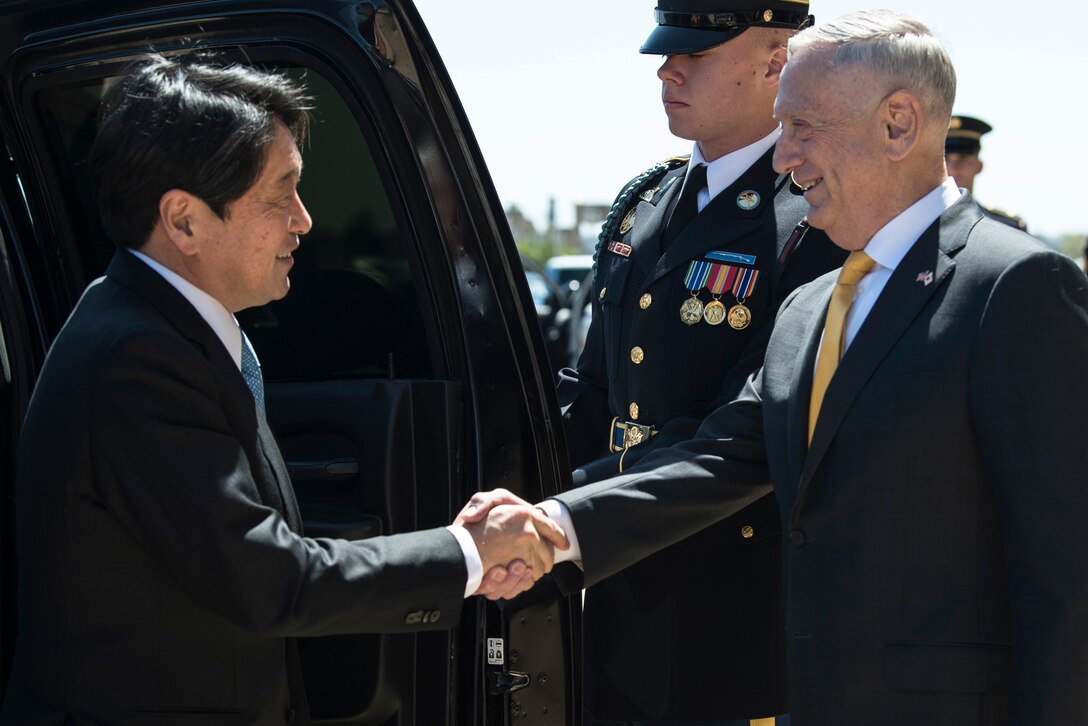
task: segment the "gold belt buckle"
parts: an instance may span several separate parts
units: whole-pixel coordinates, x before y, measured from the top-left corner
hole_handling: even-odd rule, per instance
[[[618,417],[614,418],[610,427],[609,444],[612,451],[617,452],[623,451],[644,442],[656,433],[654,426],[622,421]],[[623,430],[622,440],[618,442],[615,436],[617,430]]]
[[[627,424],[624,433],[624,448],[629,448],[641,444],[649,435],[649,427],[635,424]]]

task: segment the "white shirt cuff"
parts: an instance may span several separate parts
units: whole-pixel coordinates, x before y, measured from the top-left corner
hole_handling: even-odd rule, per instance
[[[555,549],[555,563],[572,561],[580,564],[582,558],[579,544],[569,509],[560,500],[548,499],[535,505],[539,509],[563,530],[571,547],[566,550]]]
[[[455,537],[462,550],[468,575],[464,597],[467,598],[473,595],[481,586],[483,577],[483,564],[477,547],[470,533],[463,527],[459,525],[450,525],[446,527]]]

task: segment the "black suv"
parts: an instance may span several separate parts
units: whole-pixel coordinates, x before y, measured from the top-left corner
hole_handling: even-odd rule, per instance
[[[568,481],[568,466],[544,344],[523,270],[500,204],[456,95],[426,29],[409,0],[188,0],[0,0],[0,466],[0,682],[5,681],[15,636],[12,504],[13,452],[32,389],[50,343],[87,284],[102,273],[113,252],[95,213],[86,164],[99,97],[124,65],[151,49],[170,56],[201,50],[302,77],[316,100],[316,121],[300,192],[316,223],[296,255],[291,292],[285,299],[239,315],[263,362],[269,418],[290,467],[309,535],[358,538],[447,524],[473,491],[503,486],[534,502],[556,491]],[[577,722],[577,601],[530,599],[497,605],[478,600],[452,632],[317,638],[303,648],[308,692],[315,720],[340,724],[564,724]]]

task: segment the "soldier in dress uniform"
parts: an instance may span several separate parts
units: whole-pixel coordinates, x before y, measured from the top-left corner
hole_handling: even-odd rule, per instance
[[[952,176],[958,186],[973,194],[973,185],[975,177],[982,172],[984,165],[980,157],[981,137],[992,130],[992,126],[980,119],[968,116],[955,115],[951,117],[945,145],[945,157],[948,174]],[[1026,232],[1027,226],[1023,219],[1013,214],[986,205],[978,204],[985,215]]]
[[[623,186],[604,224],[595,253],[592,321],[578,366],[561,370],[559,388],[576,486],[611,477],[653,449],[681,444],[692,437],[710,411],[733,398],[749,374],[760,366],[778,303],[795,287],[841,265],[845,253],[803,222],[808,207],[788,178],[772,170],[772,153],[780,131],[772,111],[788,38],[811,19],[807,0],[658,0],[656,25],[640,52],[665,56],[658,72],[670,131],[695,143],[690,156],[665,159]],[[779,514],[770,494],[751,508],[586,590],[584,617],[584,674],[587,723],[642,723],[769,724],[787,711],[780,581],[781,558]]]

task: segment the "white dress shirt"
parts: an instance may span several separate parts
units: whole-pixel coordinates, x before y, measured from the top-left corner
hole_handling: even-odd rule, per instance
[[[248,339],[243,336],[236,319],[218,300],[153,259],[136,250],[129,248],[130,252],[161,276],[188,300],[221,341],[237,367],[241,371],[241,348],[243,344],[249,345],[259,363]],[[483,575],[482,561],[474,541],[468,531],[460,526],[451,525],[446,528],[454,535],[463,553],[468,574],[465,597],[472,595],[481,586]]]
[[[685,173],[684,183],[686,186],[688,176],[696,165],[702,164],[707,167],[707,186],[697,193],[698,208],[700,212],[720,193],[737,181],[741,176],[775,144],[781,134],[781,127],[777,125],[773,131],[761,139],[747,146],[724,155],[708,163],[702,155],[698,143],[694,144],[690,162]]]
[[[898,265],[906,254],[926,229],[960,198],[961,194],[951,177],[946,177],[944,182],[891,220],[872,237],[863,250],[877,263],[858,283],[854,300],[846,316],[843,339],[843,352],[848,348]]]

